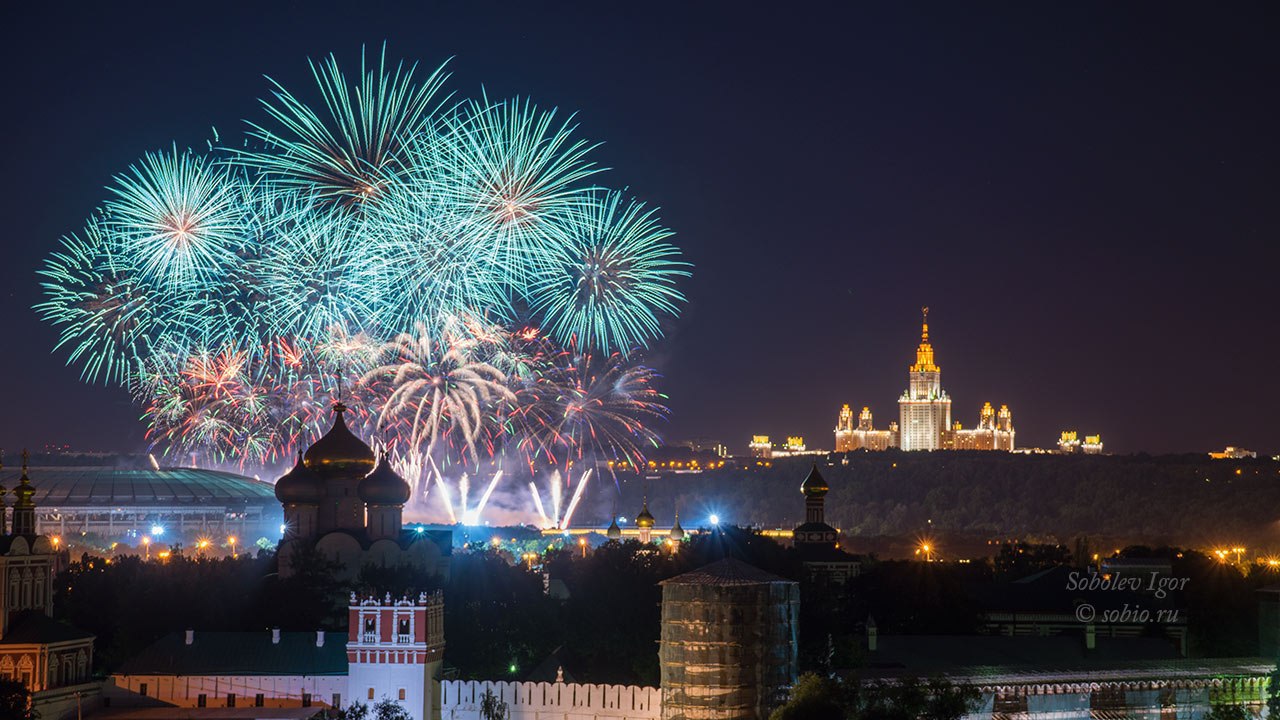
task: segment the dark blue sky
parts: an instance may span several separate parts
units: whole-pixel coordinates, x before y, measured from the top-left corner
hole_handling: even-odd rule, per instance
[[[826,448],[840,403],[871,406],[881,427],[893,417],[918,334],[918,307],[930,304],[933,339],[956,418],[972,426],[983,401],[1011,404],[1021,445],[1049,445],[1063,427],[1100,432],[1113,451],[1201,451],[1229,444],[1277,450],[1279,384],[1274,291],[1280,231],[1280,22],[1274,4],[1066,3],[788,3],[761,12],[744,3],[119,3],[8,3],[0,16],[5,74],[3,232],[4,406],[0,445],[11,448],[57,441],[91,449],[142,447],[142,425],[123,390],[84,386],[29,308],[39,298],[34,271],[61,234],[79,229],[115,174],[150,149],[203,144],[211,126],[230,136],[255,116],[267,73],[296,89],[308,86],[306,59],[333,51],[352,64],[362,45],[389,41],[391,54],[433,66],[454,55],[452,88],[462,93],[528,94],[541,104],[579,111],[583,136],[606,141],[597,158],[614,169],[601,180],[659,206],[697,272],[684,289],[691,303],[652,358],[663,371],[674,417],[665,434],[715,436],[740,448],[752,432],[801,433]]]

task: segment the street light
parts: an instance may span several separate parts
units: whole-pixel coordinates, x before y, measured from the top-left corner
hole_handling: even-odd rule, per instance
[[[142,540],[145,550],[145,559],[149,561],[150,555],[149,551],[149,547],[151,542],[151,538],[148,534],[148,536],[143,536]]]
[[[236,552],[236,548],[237,538],[234,536],[228,536],[228,543],[230,544],[233,554],[233,558],[239,557]]]
[[[582,558],[586,558],[587,542],[585,538],[579,538],[579,545],[581,549],[581,554]]]

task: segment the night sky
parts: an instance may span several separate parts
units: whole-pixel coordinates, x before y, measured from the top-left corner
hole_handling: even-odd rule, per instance
[[[972,427],[984,400],[1011,405],[1020,445],[1050,446],[1061,429],[1100,432],[1112,452],[1204,451],[1231,444],[1276,451],[1280,392],[1275,292],[1280,226],[1280,20],[1274,3],[1009,3],[774,4],[764,13],[745,3],[278,3],[112,3],[8,3],[0,16],[5,74],[2,305],[4,394],[0,444],[11,451],[58,441],[82,449],[143,449],[143,426],[123,389],[85,386],[29,307],[40,299],[35,272],[46,254],[106,199],[105,184],[148,150],[204,144],[214,126],[225,137],[239,134],[273,77],[294,90],[312,88],[306,59],[333,52],[354,67],[362,45],[389,42],[390,54],[434,66],[453,56],[451,88],[465,95],[527,94],[540,104],[578,112],[583,137],[606,141],[595,157],[613,169],[598,180],[657,205],[695,269],[686,310],[652,354],[673,412],[666,437],[711,436],[741,451],[751,433],[798,434],[828,449],[839,405],[870,406],[881,429],[895,416],[919,332],[919,307],[930,305],[931,334],[955,418]]]

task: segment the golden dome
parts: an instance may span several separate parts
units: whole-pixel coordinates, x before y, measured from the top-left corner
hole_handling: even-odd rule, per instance
[[[323,478],[339,475],[348,475],[358,478],[369,474],[375,466],[375,456],[370,448],[347,428],[343,415],[348,408],[340,402],[333,406],[335,418],[331,429],[304,453],[305,466]]]
[[[655,518],[649,511],[647,505],[647,498],[643,505],[641,512],[636,516],[635,521],[636,526],[642,528],[652,528],[655,524]]]
[[[814,463],[809,474],[803,482],[801,488],[801,492],[807,497],[824,497],[829,490],[829,486],[819,472],[816,463]]]

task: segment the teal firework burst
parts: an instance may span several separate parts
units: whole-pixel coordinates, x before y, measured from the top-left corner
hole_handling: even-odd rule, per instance
[[[557,246],[542,275],[532,285],[533,308],[544,320],[547,330],[563,343],[575,338],[585,347],[625,351],[637,345],[644,346],[661,335],[660,314],[675,316],[684,299],[676,286],[678,279],[689,276],[689,264],[679,260],[679,250],[665,241],[673,234],[658,223],[655,212],[634,201],[624,201],[621,192],[599,193],[574,209],[577,216],[570,241]]]

